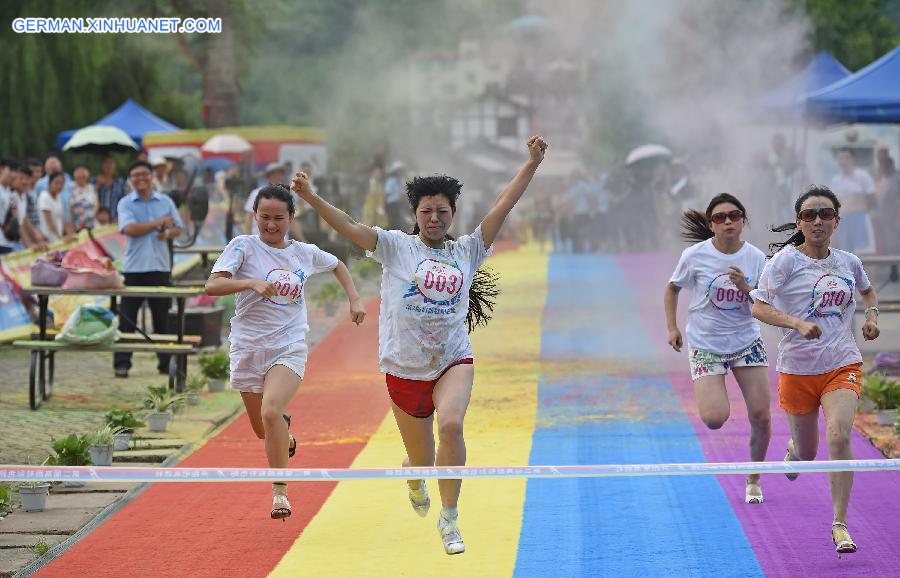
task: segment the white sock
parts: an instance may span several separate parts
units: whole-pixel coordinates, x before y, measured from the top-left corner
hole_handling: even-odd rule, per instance
[[[457,519],[458,515],[458,507],[447,508],[449,507],[442,507],[441,511],[441,515],[445,520],[449,521],[453,521]]]
[[[272,484],[273,494],[278,495],[278,494],[283,495],[287,495],[287,485],[288,484],[284,483],[275,482]]]

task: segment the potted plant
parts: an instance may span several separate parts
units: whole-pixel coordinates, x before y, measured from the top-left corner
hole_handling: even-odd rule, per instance
[[[310,295],[309,300],[315,304],[324,307],[327,316],[332,316],[336,313],[338,304],[342,294],[341,286],[337,282],[329,281],[321,286],[317,291]]]
[[[9,490],[6,484],[0,483],[0,519],[6,516],[11,510],[11,501],[10,497]]]
[[[97,466],[111,466],[113,454],[113,440],[115,435],[121,432],[121,429],[108,424],[100,429],[89,433],[85,436],[89,442],[89,452],[92,463]]]
[[[175,393],[169,390],[165,384],[161,386],[149,386],[145,395],[144,402],[144,407],[152,411],[147,416],[147,421],[151,432],[164,432],[170,419],[172,418],[172,411],[184,401],[184,395]]]
[[[119,430],[114,436],[113,441],[114,450],[119,451],[127,450],[132,436],[136,428],[145,427],[145,423],[135,418],[132,412],[128,410],[119,410],[115,409],[106,412],[105,416],[106,424]]]
[[[230,369],[230,362],[228,354],[221,350],[212,354],[200,356],[198,362],[200,366],[202,374],[207,378],[209,390],[211,393],[224,391],[225,379],[228,377]]]
[[[91,460],[89,450],[90,443],[86,436],[72,433],[64,438],[57,439],[51,438],[51,444],[54,454],[49,457],[46,463],[50,465],[67,466],[80,466],[91,465]],[[85,485],[84,482],[73,480],[66,480],[62,483],[64,487],[81,487]]]
[[[861,392],[874,403],[876,419],[880,425],[893,425],[897,417],[897,409],[900,405],[900,383],[880,375],[869,375],[864,378]]]
[[[39,512],[44,510],[49,493],[50,483],[36,480],[23,483],[25,484],[19,487],[22,509],[26,512]]]
[[[203,374],[197,373],[189,375],[186,381],[186,403],[189,405],[195,406],[200,404],[200,393],[207,384],[207,379]]]

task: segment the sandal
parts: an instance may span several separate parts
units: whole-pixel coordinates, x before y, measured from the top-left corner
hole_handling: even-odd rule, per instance
[[[762,504],[764,500],[759,482],[751,482],[747,481],[745,489],[745,503],[750,504]]]
[[[280,519],[284,521],[292,515],[291,507],[286,495],[277,493],[273,495],[273,508],[271,512],[271,519]]]
[[[289,433],[289,445],[288,454],[289,458],[294,457],[296,452],[297,444],[296,440],[293,435]],[[283,417],[287,424],[289,429],[291,422],[291,416],[287,414],[283,414]]]
[[[789,440],[787,447],[787,452],[784,459],[785,462],[796,461],[802,461],[796,455],[793,451],[793,445],[792,440]],[[785,476],[786,476],[788,480],[793,481],[797,479],[799,475],[799,472],[785,472]]]
[[[831,529],[833,542],[835,544],[837,555],[855,553],[858,548],[850,536],[846,523],[840,522],[834,522]]]

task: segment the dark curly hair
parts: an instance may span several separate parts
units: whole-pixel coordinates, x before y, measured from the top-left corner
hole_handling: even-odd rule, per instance
[[[267,185],[261,188],[254,201],[253,208],[254,212],[257,212],[261,199],[273,199],[285,202],[287,206],[288,212],[291,215],[295,214],[295,209],[294,198],[288,186],[284,184],[278,184],[274,185]]]
[[[437,174],[425,177],[415,177],[406,182],[407,197],[412,210],[416,211],[422,198],[442,194],[446,196],[449,202],[452,212],[456,214],[456,202],[461,193],[463,184],[455,178],[442,174]],[[412,234],[417,235],[419,231],[418,224],[415,224]]]
[[[712,212],[717,205],[724,203],[729,203],[733,204],[739,208],[743,214],[745,222],[748,222],[747,217],[747,212],[743,204],[735,197],[727,193],[722,193],[714,197],[708,205],[705,214],[695,210],[690,210],[683,213],[682,218],[682,231],[681,235],[687,242],[694,243],[702,242],[715,236],[710,224],[711,222]]]
[[[836,217],[839,217],[841,204],[836,195],[826,186],[813,184],[809,186],[805,192],[799,196],[794,205],[795,213],[798,219],[803,204],[806,200],[812,197],[823,197],[829,199],[832,203],[836,212]],[[774,226],[770,229],[774,232],[783,232],[796,230],[788,239],[783,242],[770,243],[769,248],[772,256],[779,251],[788,245],[801,246],[805,241],[805,237],[798,227],[796,221],[778,226]]]

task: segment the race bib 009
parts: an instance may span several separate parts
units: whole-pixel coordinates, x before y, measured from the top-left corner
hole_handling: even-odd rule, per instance
[[[710,302],[717,308],[721,310],[735,310],[741,308],[747,301],[747,297],[731,280],[728,273],[722,273],[713,278],[708,287],[707,292],[707,296]]]

